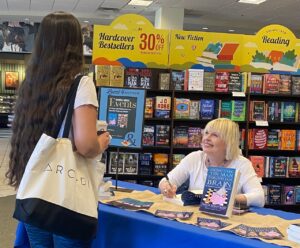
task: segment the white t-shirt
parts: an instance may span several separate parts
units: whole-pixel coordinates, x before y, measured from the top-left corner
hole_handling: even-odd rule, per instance
[[[181,161],[173,170],[168,173],[168,175],[170,182],[178,187],[184,183],[189,178],[189,190],[203,190],[208,170],[205,164],[206,154],[202,151],[196,151],[189,154],[181,160]],[[239,170],[241,174],[238,186],[237,193],[240,194],[244,194],[247,199],[247,206],[258,206],[260,207],[264,205],[264,193],[263,189],[255,172],[250,161],[246,157],[240,156],[235,160],[231,161],[227,168],[234,168]]]

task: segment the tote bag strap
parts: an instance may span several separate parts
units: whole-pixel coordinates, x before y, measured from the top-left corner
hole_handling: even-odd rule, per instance
[[[80,75],[75,78],[75,79],[72,85],[71,86],[69,91],[67,95],[65,103],[62,108],[57,122],[55,127],[54,138],[57,138],[60,130],[63,123],[64,119],[66,119],[62,137],[66,139],[69,135],[70,128],[71,126],[72,118],[74,107],[75,100],[77,91],[80,81],[83,76],[84,75]]]

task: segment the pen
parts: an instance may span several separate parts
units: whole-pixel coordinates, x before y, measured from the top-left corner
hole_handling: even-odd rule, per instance
[[[170,187],[172,188],[172,184],[170,183],[168,175],[165,176],[165,177]]]

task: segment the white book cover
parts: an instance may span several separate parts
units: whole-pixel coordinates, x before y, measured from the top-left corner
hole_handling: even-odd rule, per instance
[[[188,69],[188,90],[203,91],[203,87],[204,71],[203,69]]]

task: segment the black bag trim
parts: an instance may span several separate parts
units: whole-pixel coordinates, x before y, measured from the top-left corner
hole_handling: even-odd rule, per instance
[[[98,222],[97,218],[90,217],[68,209],[50,202],[41,199],[35,198],[28,198],[26,199],[16,199],[16,203],[15,210],[13,217],[23,222],[34,226],[53,233],[58,235],[67,237],[72,239],[87,240],[95,239]]]

